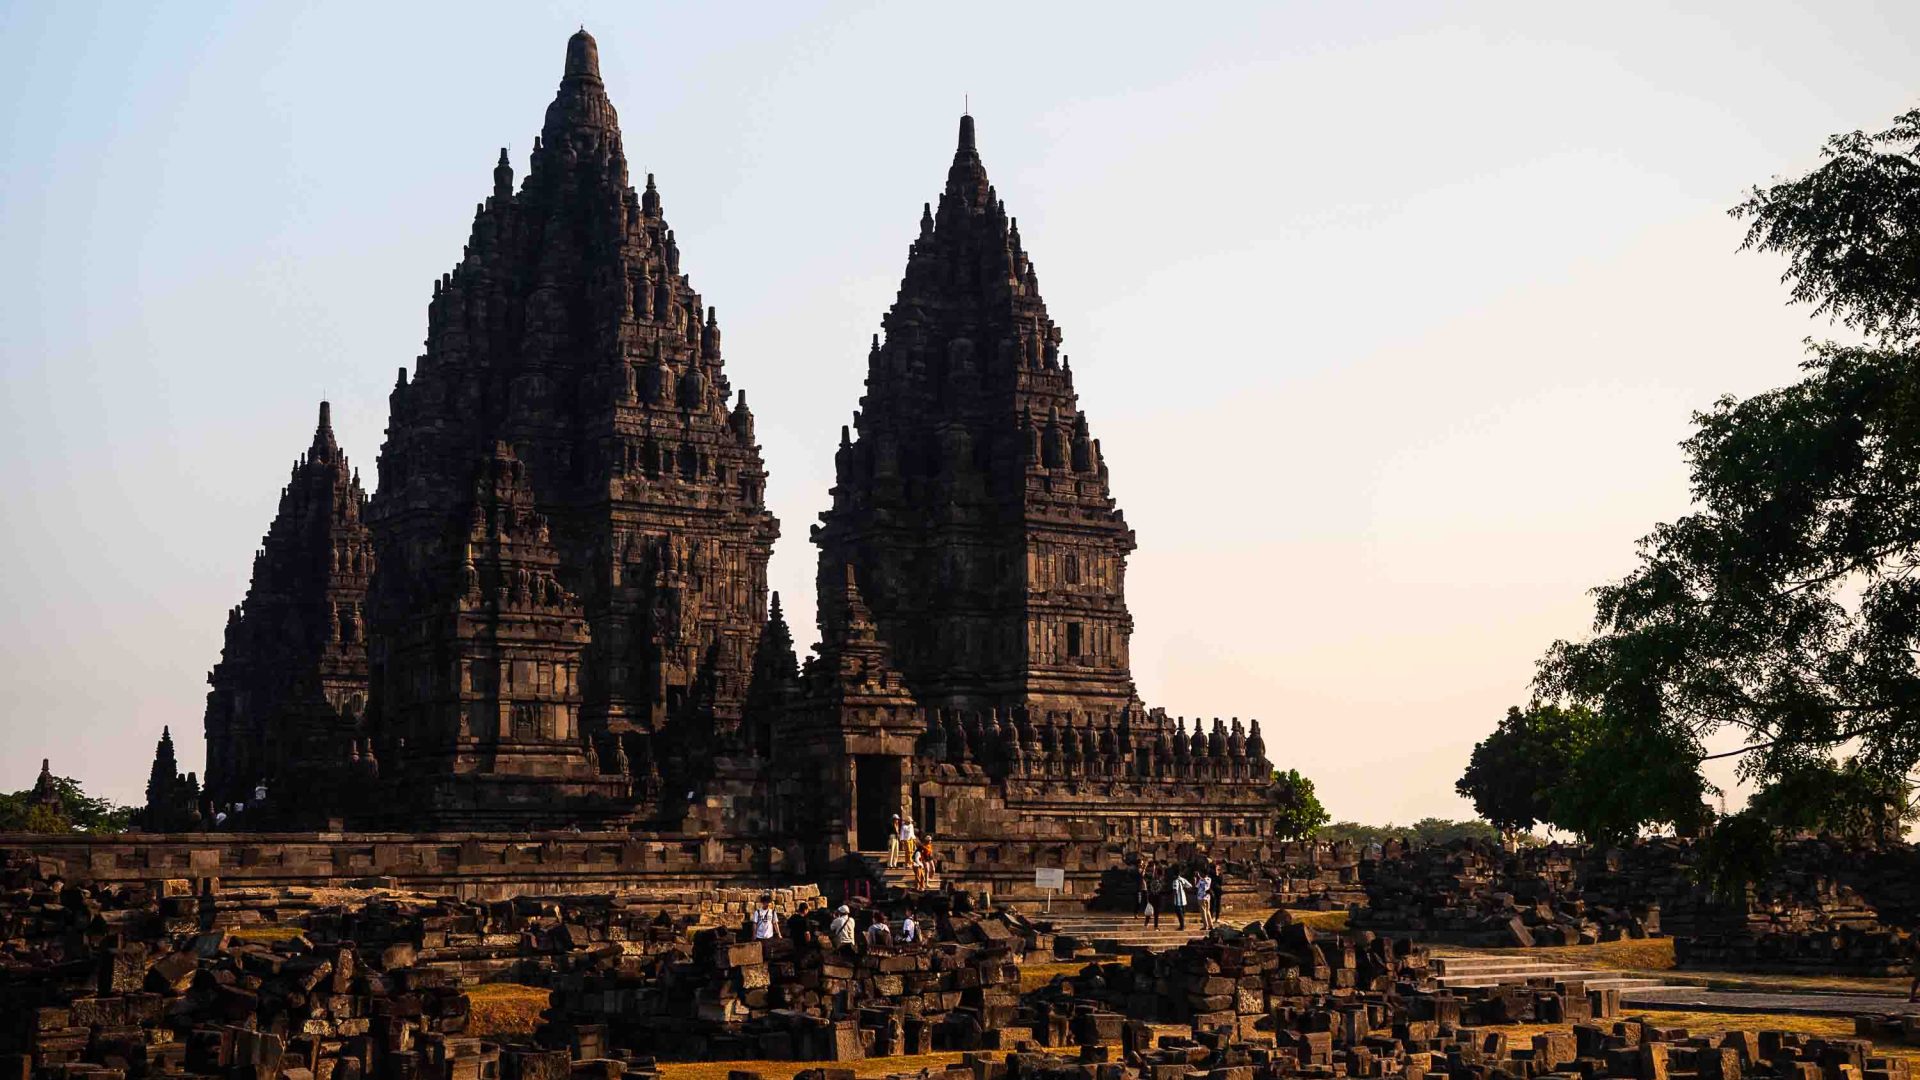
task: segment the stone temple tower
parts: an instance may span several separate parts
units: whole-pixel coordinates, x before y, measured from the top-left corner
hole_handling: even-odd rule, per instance
[[[1109,490],[1107,469],[1076,398],[1071,370],[1039,291],[1036,269],[984,169],[970,116],[961,118],[958,144],[939,202],[924,209],[896,300],[870,350],[865,395],[837,454],[832,503],[816,529],[823,636],[831,639],[851,568],[873,623],[913,697],[928,708],[1108,714],[1139,710],[1127,652],[1132,623],[1123,598],[1126,561],[1136,542]]]
[[[251,580],[244,602],[230,610],[221,660],[210,673],[205,718],[207,747],[205,793],[217,805],[251,800],[258,783],[266,781],[278,810],[339,805],[338,790],[351,781],[366,708],[365,600],[375,554],[365,521],[366,499],[357,476],[334,438],[329,404],[322,401],[310,448],[293,466],[275,516],[255,556]]]
[[[592,37],[583,31],[569,39],[563,76],[518,190],[504,149],[459,264],[435,284],[424,352],[396,384],[370,521],[381,564],[370,594],[371,709],[382,779],[393,782],[395,812],[435,824],[511,826],[590,819],[704,759],[736,737],[767,605],[766,565],[779,527],[763,504],[765,473],[744,393],[734,396],[723,368],[719,322],[681,269],[680,251],[651,178],[636,192]]]

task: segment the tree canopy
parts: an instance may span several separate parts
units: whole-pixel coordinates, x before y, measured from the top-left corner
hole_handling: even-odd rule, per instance
[[[1691,832],[1704,822],[1706,785],[1698,770],[1699,751],[1690,741],[1674,742],[1670,731],[1613,724],[1585,706],[1535,702],[1526,709],[1510,708],[1493,733],[1477,745],[1455,790],[1472,801],[1478,814],[1506,835],[1521,833],[1543,824],[1575,833],[1592,842],[1624,843],[1646,826],[1666,825]]]
[[[1864,336],[1864,341],[1811,343],[1800,382],[1745,399],[1726,397],[1695,417],[1696,432],[1685,443],[1695,512],[1654,529],[1640,544],[1638,567],[1622,580],[1596,589],[1595,634],[1586,641],[1555,643],[1540,664],[1535,687],[1544,697],[1592,708],[1630,746],[1665,747],[1698,760],[1704,740],[1729,728],[1741,734],[1741,773],[1780,792],[1751,808],[1756,815],[1795,805],[1788,793],[1839,775],[1909,796],[1920,746],[1920,471],[1920,109],[1880,133],[1835,135],[1812,173],[1757,188],[1731,214],[1750,223],[1745,247],[1785,255],[1791,296]]]
[[[118,806],[110,801],[86,795],[75,779],[53,776],[52,784],[59,797],[59,809],[34,802],[32,788],[0,795],[0,832],[64,833],[73,832],[115,833],[125,831],[131,824],[135,812],[133,808]]]
[[[1313,782],[1294,769],[1283,772],[1274,770],[1271,793],[1275,806],[1275,835],[1282,839],[1299,840],[1308,838],[1329,821],[1330,816],[1316,796]]]

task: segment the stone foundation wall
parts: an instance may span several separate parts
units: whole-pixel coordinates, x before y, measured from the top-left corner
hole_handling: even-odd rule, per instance
[[[724,887],[760,887],[791,880],[786,856],[761,842],[697,837],[569,833],[544,834],[456,833],[254,833],[122,834],[109,836],[0,834],[0,851],[18,851],[43,862],[69,880],[120,883],[163,879],[218,880],[225,885],[348,887],[378,883],[401,889],[478,899],[638,890],[685,892]]]

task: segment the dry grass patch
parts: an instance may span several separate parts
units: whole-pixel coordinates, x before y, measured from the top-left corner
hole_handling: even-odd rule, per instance
[[[234,938],[245,942],[272,943],[289,941],[304,934],[304,928],[285,924],[260,923],[237,926],[226,931]]]
[[[1057,976],[1065,975],[1069,976],[1076,975],[1090,963],[1095,961],[1055,961],[1051,962],[1028,962],[1021,965],[1020,987],[1023,994],[1045,987]]]
[[[1316,932],[1325,931],[1329,932],[1344,931],[1348,928],[1349,911],[1323,911],[1304,909],[1286,909],[1289,916],[1296,922],[1303,923]]]
[[[1683,1029],[1691,1035],[1742,1030],[1752,1031],[1777,1030],[1831,1038],[1853,1038],[1855,1029],[1851,1017],[1810,1016],[1797,1014],[1709,1012],[1678,1010],[1636,1010],[1621,1019],[1645,1018],[1658,1026]],[[1571,1030],[1571,1024],[1557,1025],[1506,1025],[1483,1029],[1505,1033],[1510,1040],[1526,1040],[1539,1033]],[[1874,1042],[1876,1053],[1920,1063],[1920,1048],[1897,1043]]]
[[[1665,973],[1672,981],[1716,989],[1792,992],[1880,994],[1904,997],[1910,983],[1910,979],[1899,977],[1860,977],[1759,973],[1682,969]]]
[[[1653,971],[1664,972],[1672,970],[1676,964],[1674,946],[1672,938],[1659,937],[1639,939],[1630,938],[1590,945],[1548,946],[1522,950],[1497,950],[1504,954],[1525,956],[1542,960],[1612,970]]]
[[[511,983],[489,983],[470,988],[467,992],[471,1008],[467,1034],[483,1036],[531,1035],[549,1003],[549,991],[543,988]]]

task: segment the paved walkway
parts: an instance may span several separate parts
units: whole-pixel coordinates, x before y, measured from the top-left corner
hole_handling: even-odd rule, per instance
[[[1843,993],[1726,991],[1670,985],[1666,987],[1626,990],[1621,995],[1623,1006],[1655,1007],[1691,1011],[1742,1013],[1779,1013],[1828,1016],[1845,1016],[1898,1013],[1920,1015],[1920,1003],[1910,1003],[1902,996]]]

